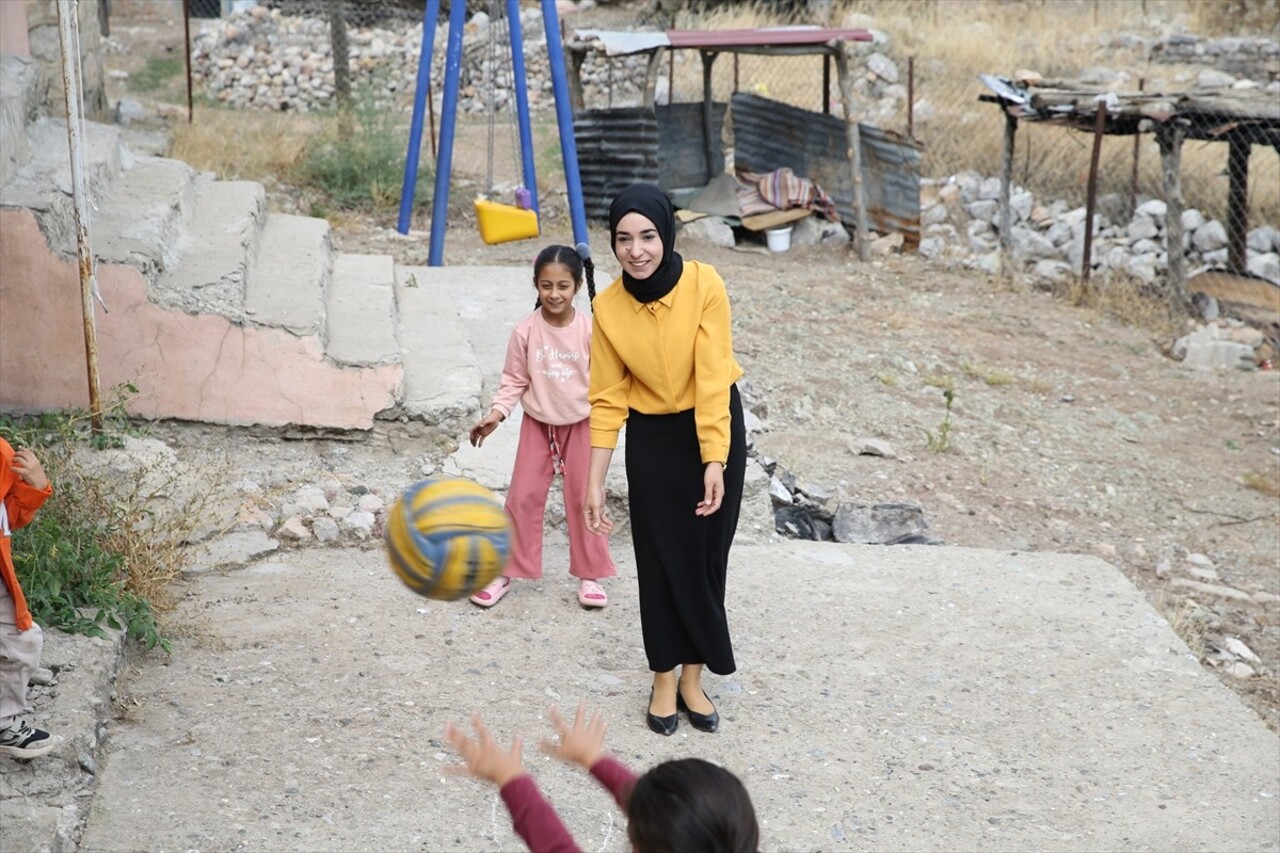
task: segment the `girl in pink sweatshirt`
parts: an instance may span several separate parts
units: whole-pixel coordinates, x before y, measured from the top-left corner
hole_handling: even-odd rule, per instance
[[[585,607],[604,607],[608,597],[598,580],[617,574],[606,538],[587,532],[582,509],[586,494],[590,449],[588,386],[591,333],[591,319],[574,308],[573,301],[585,278],[590,299],[595,297],[592,261],[568,246],[552,245],[541,251],[535,260],[533,282],[538,295],[534,311],[518,323],[510,337],[499,390],[487,416],[472,426],[469,440],[477,447],[510,415],[518,401],[525,409],[506,506],[515,533],[512,556],[503,574],[470,598],[474,604],[491,608],[509,591],[513,578],[534,579],[542,578],[542,539],[546,501],[553,476],[561,473],[570,546],[570,574],[579,579],[578,602]]]

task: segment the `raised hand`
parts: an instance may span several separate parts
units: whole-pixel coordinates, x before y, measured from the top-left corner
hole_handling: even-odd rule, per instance
[[[597,711],[588,714],[585,703],[579,703],[572,726],[568,724],[554,705],[549,708],[549,717],[560,738],[558,743],[551,741],[543,741],[543,748],[547,753],[566,762],[576,764],[588,770],[605,754],[604,743],[608,725],[602,713]]]
[[[444,736],[465,760],[467,772],[476,777],[488,780],[500,787],[524,773],[522,761],[522,742],[518,735],[514,738],[510,749],[504,749],[494,741],[480,714],[473,711],[472,724],[476,734],[474,738],[469,737],[452,722],[446,725]]]

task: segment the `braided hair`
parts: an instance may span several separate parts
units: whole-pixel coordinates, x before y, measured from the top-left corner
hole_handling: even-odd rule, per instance
[[[594,300],[596,293],[594,278],[594,264],[591,258],[589,247],[584,243],[579,243],[576,248],[556,244],[548,246],[541,251],[535,259],[533,280],[536,288],[538,279],[543,269],[549,264],[556,263],[565,266],[570,272],[576,284],[582,284],[585,277],[590,304]],[[535,309],[542,307],[540,296],[535,302]]]

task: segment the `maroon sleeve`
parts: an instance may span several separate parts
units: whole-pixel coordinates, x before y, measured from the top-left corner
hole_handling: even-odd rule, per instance
[[[590,772],[614,797],[620,809],[626,814],[631,791],[638,777],[629,769],[614,758],[606,756],[600,759],[591,766]]]
[[[551,806],[542,795],[531,776],[522,775],[502,786],[500,793],[510,813],[515,831],[520,835],[532,853],[580,853],[580,849]]]

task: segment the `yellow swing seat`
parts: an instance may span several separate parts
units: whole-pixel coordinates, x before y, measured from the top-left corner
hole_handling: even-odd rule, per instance
[[[482,198],[477,198],[474,203],[479,232],[483,241],[489,245],[537,237],[540,232],[536,211],[522,209],[517,206],[495,202]]]

